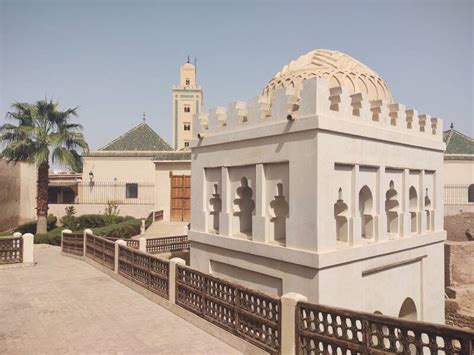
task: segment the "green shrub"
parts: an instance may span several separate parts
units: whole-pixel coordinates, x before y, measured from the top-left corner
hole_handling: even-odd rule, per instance
[[[100,214],[86,214],[80,216],[76,218],[77,224],[77,229],[81,229],[94,228],[103,227],[107,225],[107,222],[105,216]]]
[[[76,212],[74,206],[69,206],[65,208],[66,215],[61,218],[61,222],[64,228],[72,230],[76,230],[78,228],[78,224],[77,220],[75,216]]]
[[[28,233],[32,233],[32,234],[36,233],[36,227],[37,221],[32,221],[34,222],[29,222],[19,226],[13,231],[18,232],[19,232],[23,234]],[[47,229],[48,231],[54,229],[56,226],[57,221],[57,217],[53,215],[49,215],[47,218]]]
[[[46,233],[48,234],[36,234],[34,237],[34,243],[37,244],[43,244],[60,245],[61,241],[61,232],[64,228],[56,228]]]
[[[129,238],[140,234],[141,221],[137,219],[131,219],[129,218],[120,223],[115,224],[111,224],[100,228],[93,229],[93,233],[100,236],[116,238]]]

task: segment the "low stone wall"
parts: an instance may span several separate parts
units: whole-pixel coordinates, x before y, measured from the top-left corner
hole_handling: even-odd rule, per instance
[[[146,218],[154,206],[150,204],[144,205],[119,205],[120,215],[126,215],[131,216],[137,218]],[[103,214],[105,209],[105,205],[97,204],[73,204],[76,211],[76,215],[79,216],[85,214]],[[72,205],[70,204],[49,204],[49,209],[48,213],[53,214],[59,218],[65,215],[65,208]]]
[[[474,213],[463,213],[444,217],[444,226],[447,233],[447,240],[452,241],[467,241],[469,240],[466,235],[466,230],[470,230],[472,235],[474,235]]]
[[[466,314],[460,313],[459,304],[454,300],[449,299],[445,301],[445,310],[446,324],[459,327],[466,328],[474,329],[474,316]]]
[[[454,286],[474,284],[474,242],[461,242],[445,241],[445,286]]]

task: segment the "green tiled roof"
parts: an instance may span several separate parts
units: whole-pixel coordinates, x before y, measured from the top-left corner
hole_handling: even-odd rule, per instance
[[[149,126],[144,122],[143,122],[114,140],[102,148],[98,151],[173,151],[172,147],[167,143]]]
[[[188,151],[178,151],[176,152],[161,152],[157,153],[154,157],[154,160],[181,160],[185,161],[186,160],[191,160],[191,153]]]
[[[444,159],[447,160],[474,160],[474,140],[470,137],[459,132],[452,128],[451,129],[443,132],[443,140],[446,144],[446,147]]]

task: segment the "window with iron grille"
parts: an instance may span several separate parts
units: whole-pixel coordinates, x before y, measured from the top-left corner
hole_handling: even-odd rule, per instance
[[[136,183],[127,183],[126,186],[126,198],[138,198],[138,184]]]

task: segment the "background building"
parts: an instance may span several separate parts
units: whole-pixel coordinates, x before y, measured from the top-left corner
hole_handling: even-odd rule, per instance
[[[188,149],[190,141],[192,140],[192,119],[193,115],[200,112],[203,105],[203,93],[201,87],[197,84],[196,73],[196,66],[190,63],[188,57],[188,62],[181,66],[180,73],[180,81],[179,85],[173,87],[172,97],[173,103],[172,111],[173,113],[173,146],[175,150]]]
[[[456,130],[451,125],[451,129],[443,132],[443,140],[446,144],[446,148],[444,156],[445,212],[445,216],[453,215],[465,212],[474,212],[474,140],[470,137]]]
[[[312,302],[407,318],[444,323],[443,243],[446,237],[443,228],[443,158],[442,123],[439,119],[410,110],[393,101],[391,93],[382,78],[367,66],[340,52],[317,50],[300,57],[283,68],[263,90],[261,95],[246,102],[233,102],[227,108],[219,107],[195,116],[195,139],[192,144],[192,219],[190,233],[192,267],[276,295],[292,292],[303,294]]]

